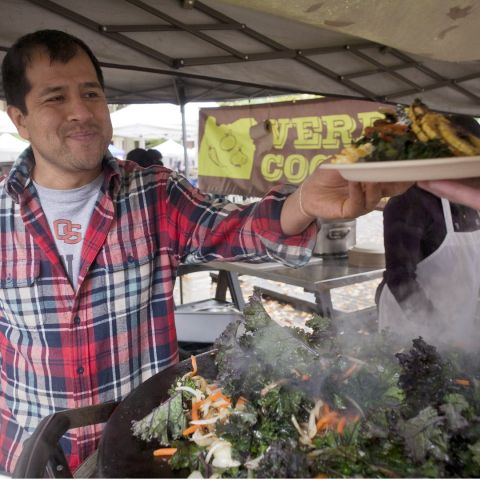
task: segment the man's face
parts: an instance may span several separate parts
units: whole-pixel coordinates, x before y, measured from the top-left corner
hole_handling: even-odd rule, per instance
[[[8,113],[16,125],[20,135],[31,143],[35,158],[34,179],[41,185],[53,188],[74,188],[90,182],[100,173],[102,159],[111,140],[112,128],[106,98],[99,82],[93,65],[87,54],[82,49],[66,64],[58,62],[52,63],[46,51],[39,49],[33,54],[32,59],[26,70],[26,76],[32,88],[25,97],[27,113],[22,113],[17,107],[9,106]]]

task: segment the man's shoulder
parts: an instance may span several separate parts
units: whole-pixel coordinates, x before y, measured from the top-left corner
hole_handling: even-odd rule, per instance
[[[117,164],[120,171],[123,176],[136,175],[148,175],[169,174],[173,172],[167,168],[163,166],[158,165],[154,165],[147,167],[143,167],[133,161],[129,160],[117,160]]]
[[[118,160],[117,164],[121,183],[124,188],[130,191],[133,190],[144,190],[153,186],[157,185],[160,187],[166,185],[172,175],[173,171],[161,166],[153,166],[145,168],[140,166],[133,161],[125,160]]]

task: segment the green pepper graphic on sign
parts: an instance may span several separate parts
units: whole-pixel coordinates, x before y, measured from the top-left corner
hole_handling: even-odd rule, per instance
[[[208,116],[205,126],[204,134],[200,144],[199,153],[199,175],[241,179],[249,179],[251,175],[256,145],[250,136],[250,128],[258,123],[254,118],[243,118],[235,121],[229,124],[222,124],[218,125],[216,118],[212,116]]]

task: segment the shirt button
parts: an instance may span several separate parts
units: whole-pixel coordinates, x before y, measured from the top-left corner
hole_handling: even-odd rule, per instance
[[[130,254],[127,258],[127,259],[129,263],[133,263],[135,260],[135,258],[131,255]]]
[[[80,325],[81,321],[80,317],[78,316],[77,315],[74,319],[74,323],[76,326]]]
[[[79,374],[83,374],[84,372],[84,368],[82,367],[78,367],[77,369],[77,373]]]

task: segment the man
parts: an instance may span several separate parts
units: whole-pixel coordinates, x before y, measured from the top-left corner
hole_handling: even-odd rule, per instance
[[[22,137],[32,143],[0,183],[0,446],[0,466],[12,473],[23,443],[43,417],[61,409],[76,408],[119,399],[156,372],[175,363],[178,358],[174,319],[173,290],[176,269],[180,263],[197,263],[216,259],[261,261],[275,259],[294,266],[308,262],[316,237],[315,218],[355,217],[372,209],[383,195],[391,195],[397,186],[384,191],[382,185],[346,183],[336,172],[315,172],[297,191],[289,187],[276,187],[260,203],[241,208],[229,203],[212,202],[178,174],[160,166],[143,169],[132,162],[118,162],[106,150],[113,135],[100,66],[88,47],[81,41],[63,32],[46,30],[23,36],[9,50],[1,67],[8,114]],[[95,450],[102,429],[97,425],[71,431],[62,446],[73,469]]]

